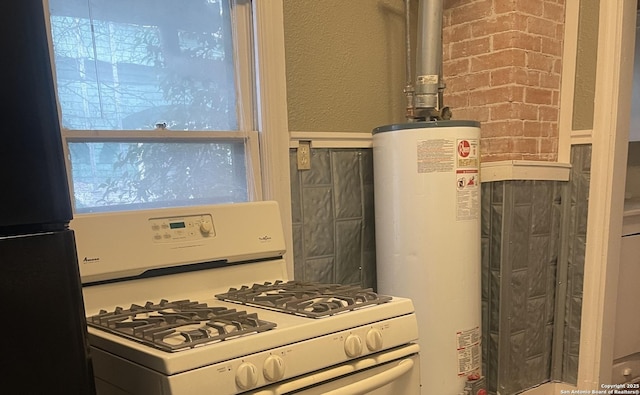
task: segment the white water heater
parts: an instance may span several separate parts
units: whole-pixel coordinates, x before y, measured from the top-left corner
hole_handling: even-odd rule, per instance
[[[376,248],[378,293],[406,297],[413,299],[419,326],[422,394],[457,395],[462,393],[467,381],[481,375],[481,247],[480,227],[481,195],[479,164],[480,124],[474,121],[430,121],[383,126],[373,130]]]

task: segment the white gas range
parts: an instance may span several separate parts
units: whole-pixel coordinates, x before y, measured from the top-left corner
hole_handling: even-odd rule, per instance
[[[93,364],[99,394],[280,394],[293,393],[320,394],[419,394],[418,330],[412,302],[407,299],[379,295],[371,290],[349,285],[332,285],[289,281],[284,258],[285,246],[279,211],[276,202],[254,202],[234,204],[86,215],[75,218],[70,227],[75,231]]]

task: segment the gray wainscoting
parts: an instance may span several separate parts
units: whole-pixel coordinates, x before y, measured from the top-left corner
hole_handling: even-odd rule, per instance
[[[294,253],[294,277],[299,280],[329,283],[359,284],[365,287],[376,287],[373,179],[373,154],[371,149],[311,149],[311,170],[298,170],[296,164],[296,150],[291,150],[290,159]]]
[[[489,392],[505,395],[517,393],[547,381],[556,380],[575,384],[577,380],[580,332],[591,152],[591,145],[577,145],[572,148],[572,166],[569,182],[543,181],[510,181],[482,183],[482,249],[483,361]]]
[[[566,273],[560,270],[558,275],[566,279],[567,285],[565,295],[557,302],[564,312],[563,326],[558,328],[558,338],[562,338],[562,365],[557,367],[554,378],[573,384],[577,383],[579,348],[582,305],[587,223],[588,201],[591,166],[591,145],[574,145],[572,149],[571,161],[572,165],[571,174],[567,192],[568,203],[564,210],[566,218],[567,228],[563,234],[562,255],[566,257],[565,267]]]
[[[553,181],[505,181],[482,183],[482,249],[483,279],[482,283],[484,366],[490,393],[512,394],[550,380],[551,376],[552,344],[555,315],[556,275],[558,263],[561,210],[561,195],[564,183]]]

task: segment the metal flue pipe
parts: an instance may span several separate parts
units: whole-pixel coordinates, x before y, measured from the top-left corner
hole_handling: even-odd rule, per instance
[[[420,0],[418,20],[416,66],[416,75],[414,103],[416,114],[429,119],[439,115],[442,105],[439,93],[444,85],[441,80],[442,76],[442,32],[443,0]]]

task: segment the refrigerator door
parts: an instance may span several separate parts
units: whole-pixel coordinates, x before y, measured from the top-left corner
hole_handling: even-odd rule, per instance
[[[86,335],[85,319],[73,230],[14,237],[0,237],[0,299],[2,303],[2,332],[3,344],[1,377],[3,388],[15,388],[17,393],[32,394],[59,393],[72,394],[95,394],[95,388]]]
[[[63,154],[59,121],[55,97],[43,5],[41,0],[5,1],[0,7],[0,45],[5,61],[0,76],[3,96],[2,113],[2,142],[0,146],[0,184],[2,188],[0,195],[0,235],[19,233],[25,229],[54,229],[70,221],[72,214]]]

